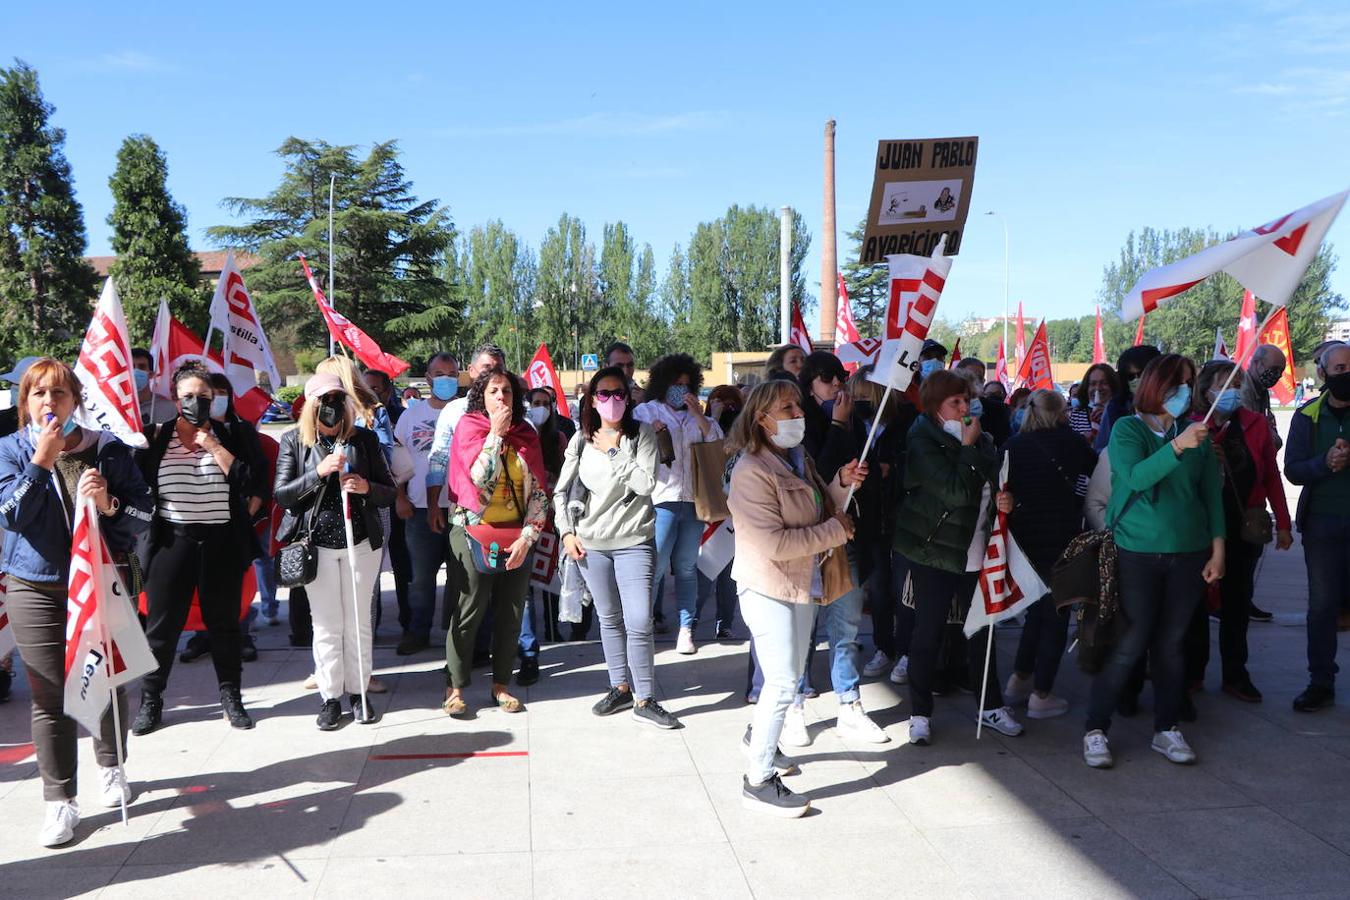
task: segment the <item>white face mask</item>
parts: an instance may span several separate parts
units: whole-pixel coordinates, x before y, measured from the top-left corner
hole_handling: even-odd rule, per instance
[[[963,422],[959,419],[944,420],[942,424],[942,430],[957,440],[961,440],[963,429]]]
[[[795,418],[784,420],[775,420],[777,432],[769,437],[771,441],[776,447],[785,450],[795,448],[803,442],[805,431],[805,418]]]
[[[537,429],[542,427],[548,420],[551,411],[546,407],[530,407],[526,412],[526,417]]]

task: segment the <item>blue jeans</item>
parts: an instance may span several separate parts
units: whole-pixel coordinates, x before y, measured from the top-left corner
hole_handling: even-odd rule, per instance
[[[405,522],[405,535],[411,566],[411,578],[408,590],[409,622],[408,634],[428,640],[434,618],[437,575],[442,565],[449,561],[450,553],[447,535],[434,533],[427,524],[425,508],[415,508],[413,516]],[[446,594],[452,596],[456,590],[452,577],[453,567],[447,566]]]
[[[715,593],[716,630],[730,629],[734,619],[737,606],[737,586],[731,575],[731,566],[729,562],[725,569],[720,573],[715,582],[708,579],[700,570],[697,574],[699,588],[695,619],[700,620],[704,606],[710,593]]]
[[[534,592],[527,586],[518,641],[520,659],[537,657],[539,653],[539,643],[534,630],[535,607]]]
[[[764,671],[764,683],[755,707],[746,777],[752,784],[760,784],[772,776],[774,755],[788,708],[794,703],[800,678],[805,662],[814,613],[814,604],[785,602],[766,597],[750,590],[740,593],[740,608]]]
[[[697,562],[699,548],[705,525],[695,517],[695,505],[691,502],[669,502],[656,505],[656,544],[657,556],[653,579],[653,597],[667,570],[674,568],[676,599],[681,627],[693,627],[698,596]]]
[[[1336,663],[1337,640],[1337,618],[1342,604],[1350,594],[1350,515],[1344,516],[1309,513],[1300,529],[1308,578],[1309,606],[1307,617],[1307,655],[1311,685],[1333,689],[1338,667]]]
[[[852,545],[848,545],[847,551],[855,588],[821,609],[818,615],[825,626],[827,638],[831,647],[831,685],[841,704],[851,703],[859,698],[859,660],[861,645],[857,640],[866,593],[858,581],[856,557]]]
[[[257,559],[253,562],[260,599],[261,611],[264,617],[275,617],[279,609],[279,603],[276,597],[277,583],[273,558],[265,556]]]

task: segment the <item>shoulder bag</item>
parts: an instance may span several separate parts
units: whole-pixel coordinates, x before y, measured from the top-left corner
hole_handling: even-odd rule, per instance
[[[317,574],[317,549],[312,540],[313,519],[322,502],[328,486],[328,479],[324,478],[314,503],[306,513],[302,532],[292,542],[281,548],[275,559],[277,581],[280,586],[291,588],[302,587],[312,582]]]
[[[523,529],[522,524],[498,525],[480,523],[465,527],[466,542],[476,571],[483,574],[499,574],[507,571],[511,546],[518,540]],[[524,502],[516,492],[516,487],[510,476],[510,467],[503,458],[502,477],[506,478],[508,487],[523,518],[525,510]],[[523,458],[520,464],[525,465]]]

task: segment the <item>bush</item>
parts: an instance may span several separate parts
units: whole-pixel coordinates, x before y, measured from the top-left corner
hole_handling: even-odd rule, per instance
[[[327,351],[323,349],[307,349],[294,352],[295,361],[300,374],[313,374],[319,362],[328,357]]]
[[[276,399],[288,405],[293,404],[295,400],[303,394],[303,385],[285,385],[275,392]]]

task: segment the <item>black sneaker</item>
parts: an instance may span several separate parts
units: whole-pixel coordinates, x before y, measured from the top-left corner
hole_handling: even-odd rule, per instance
[[[730,641],[734,639],[730,628],[725,626],[718,626],[715,632],[715,640],[720,641]]]
[[[1253,621],[1269,622],[1273,620],[1273,614],[1256,606],[1254,603],[1249,603],[1249,619]]]
[[[1248,677],[1231,682],[1225,682],[1222,686],[1223,692],[1244,702],[1251,703],[1261,703],[1263,698],[1261,692],[1256,688]]]
[[[664,729],[675,729],[680,727],[679,719],[667,711],[654,699],[649,699],[633,706],[632,717],[637,721],[652,725]]]
[[[800,770],[796,763],[784,754],[779,747],[775,747],[772,764],[775,771],[780,775],[795,775],[800,774]],[[751,747],[752,726],[748,725],[742,741],[743,750],[748,754]]]
[[[610,689],[608,693],[592,707],[593,714],[597,716],[607,716],[632,706],[634,701],[631,691],[621,689],[616,687]]]
[[[521,686],[527,686],[532,685],[538,682],[540,676],[539,665],[539,661],[537,656],[529,656],[521,658],[520,665],[516,678],[517,684]]]
[[[254,722],[244,708],[238,688],[229,686],[220,688],[220,700],[223,713],[232,728],[243,730],[248,730],[254,728]]]
[[[349,703],[354,721],[360,724],[375,724],[380,717],[370,705],[362,703],[362,695],[354,693],[349,696]]]
[[[0,703],[7,702],[10,698],[11,692],[12,674],[6,669],[0,668]]]
[[[319,730],[324,731],[332,731],[338,728],[342,715],[341,706],[338,700],[332,699],[323,701],[316,723]]]
[[[243,635],[241,638],[241,660],[245,662],[255,662],[258,658],[258,652],[252,635]]]
[[[419,636],[411,634],[405,634],[396,648],[396,654],[400,656],[409,656],[429,648],[429,638],[425,636]]]
[[[151,733],[161,724],[163,704],[161,695],[155,693],[143,692],[139,711],[132,725],[132,735],[141,736]]]
[[[1293,700],[1293,710],[1301,712],[1311,712],[1326,708],[1334,705],[1335,689],[1310,684],[1303,692]]]
[[[192,662],[211,652],[210,642],[208,636],[202,633],[194,633],[188,641],[179,655],[179,661],[185,663]]]
[[[797,818],[806,814],[810,808],[810,802],[807,797],[794,793],[784,785],[776,772],[767,780],[759,785],[751,785],[747,779],[743,777],[742,803],[745,808],[759,811],[783,818]]]

